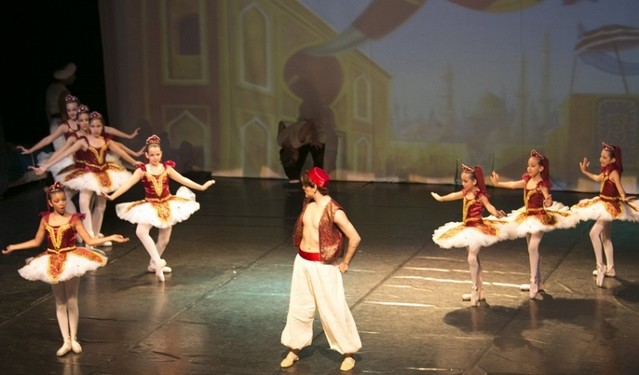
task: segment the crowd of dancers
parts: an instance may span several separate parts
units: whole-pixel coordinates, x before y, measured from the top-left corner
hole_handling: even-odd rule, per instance
[[[598,196],[580,201],[569,207],[552,199],[549,158],[532,149],[525,172],[519,180],[501,182],[499,174],[492,170],[490,177],[493,186],[512,189],[523,189],[523,206],[507,215],[503,210],[497,210],[489,201],[483,171],[480,166],[470,167],[463,164],[461,172],[462,190],[441,196],[436,193],[430,193],[438,201],[463,200],[462,213],[462,222],[449,222],[434,231],[432,240],[442,248],[467,248],[469,269],[472,283],[471,293],[461,296],[465,300],[470,300],[471,306],[477,306],[485,298],[483,289],[482,268],[479,256],[481,248],[507,239],[526,238],[530,267],[530,284],[523,284],[521,289],[527,289],[532,300],[543,290],[541,271],[541,258],[539,248],[544,233],[558,229],[574,228],[580,221],[595,220],[590,236],[595,255],[596,268],[593,272],[597,286],[602,288],[604,277],[615,277],[614,252],[611,236],[612,222],[616,220],[639,222],[639,206],[633,205],[634,197],[627,195],[621,183],[623,168],[621,147],[603,143],[600,155],[600,172],[596,174],[588,171],[589,162],[586,157],[579,164],[580,171],[593,181],[600,182],[600,192]],[[483,217],[484,208],[491,216]]]
[[[71,351],[79,353],[83,350],[77,339],[79,277],[107,264],[107,256],[94,246],[111,246],[113,242],[125,242],[130,239],[118,234],[103,236],[101,229],[107,200],[115,200],[138,183],[142,183],[145,194],[144,199],[116,204],[116,214],[121,219],[136,224],[136,234],[150,258],[147,268],[161,283],[172,270],[162,256],[169,242],[173,225],[187,219],[200,208],[192,190],[204,191],[214,184],[214,179],[199,184],[180,174],[171,160],[162,161],[161,139],[156,135],[148,137],[142,149],[135,152],[113,138],[120,137],[131,139],[138,135],[139,129],[128,134],[106,125],[103,116],[84,105],[75,96],[67,95],[65,117],[56,130],[30,148],[17,146],[26,155],[53,143],[59,136],[65,139],[52,154],[41,154],[39,165],[33,168],[36,174],[52,173],[55,183],[47,189],[48,211],[41,214],[40,224],[33,239],[5,247],[3,254],[38,247],[46,240],[46,251],[29,259],[19,272],[26,280],[38,280],[51,284],[56,304],[56,315],[64,343],[55,354],[62,356]],[[614,220],[639,221],[639,209],[621,185],[623,166],[620,146],[604,144],[600,150],[600,173],[590,173],[586,157],[578,166],[584,175],[601,184],[599,195],[568,206],[553,200],[548,157],[534,150],[530,154],[525,172],[519,180],[503,181],[494,170],[489,177],[494,187],[523,190],[523,206],[507,214],[490,203],[482,168],[462,165],[461,176],[462,190],[445,195],[430,193],[438,201],[462,200],[462,222],[448,222],[434,231],[432,240],[443,248],[467,248],[472,291],[462,297],[476,307],[484,298],[480,249],[508,239],[526,238],[530,269],[530,283],[523,286],[533,300],[543,289],[539,246],[545,232],[575,227],[580,221],[594,220],[590,235],[597,267],[593,272],[597,286],[602,287],[604,278],[616,276],[610,226]],[[329,329],[331,346],[345,355],[341,370],[352,368],[355,364],[352,354],[362,346],[341,287],[333,297],[304,296],[312,292],[298,286],[309,284],[308,270],[322,269],[325,275],[314,282],[341,286],[341,272],[345,273],[361,239],[339,205],[328,196],[328,174],[317,167],[301,176],[306,203],[295,228],[296,244],[299,248],[287,323],[282,336],[282,343],[291,349],[280,366],[290,368],[299,358],[299,350],[310,344],[313,316],[318,306],[304,302],[300,311],[299,300],[314,300],[332,306],[339,305],[341,310],[339,321],[349,320],[348,328]],[[341,263],[332,257],[329,265],[322,258],[329,247],[338,255],[344,235],[349,239],[349,247]],[[173,195],[169,188],[170,179],[182,185]],[[157,240],[151,237],[150,230],[158,228]],[[327,246],[328,237],[335,238],[335,246]],[[78,194],[79,211],[74,205],[73,197]],[[135,160],[144,155],[145,162]],[[491,215],[483,217],[484,209]],[[324,263],[333,268],[324,269]]]

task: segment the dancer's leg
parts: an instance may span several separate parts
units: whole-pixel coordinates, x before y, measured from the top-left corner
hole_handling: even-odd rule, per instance
[[[541,257],[539,251],[539,245],[542,238],[543,238],[544,232],[535,232],[537,233],[528,234],[527,239],[529,258],[530,272],[531,276],[530,293],[530,298],[535,298],[539,290],[541,283],[541,272],[540,267]]]
[[[172,231],[172,227],[167,227],[169,228],[161,228],[159,229],[158,238],[156,243],[156,247],[159,255],[161,258],[170,240],[170,238]]]
[[[473,245],[468,247],[468,259],[469,268],[472,284],[470,302],[471,300],[471,305],[476,306],[480,299],[481,287],[482,289],[481,280],[481,267],[479,259],[480,246]]]
[[[85,215],[83,220],[83,224],[86,230],[91,237],[94,237],[96,233],[94,232],[93,227],[93,221],[92,216],[91,203],[94,192],[87,190],[82,190],[79,194],[79,200],[80,212]]]
[[[77,210],[75,205],[73,201],[74,196],[77,194],[77,191],[65,187],[64,192],[65,190],[66,199],[66,203],[65,210],[70,213],[77,213]]]
[[[603,221],[603,228],[601,232],[601,239],[608,269],[614,268],[614,250],[611,235],[612,221]]]
[[[56,315],[61,335],[63,339],[63,345],[57,350],[56,355],[58,356],[62,356],[68,353],[71,349],[68,312],[67,311],[67,304],[66,289],[63,281],[62,283],[53,284],[51,285],[55,300],[56,306]]]
[[[82,348],[77,340],[77,335],[79,320],[78,294],[80,277],[74,277],[64,283],[67,302],[67,309],[69,325],[69,330],[71,341],[71,347],[74,353],[82,353]]]
[[[602,235],[604,231],[605,227],[605,222],[601,220],[597,220],[594,224],[589,233],[589,234],[595,255],[597,265],[601,265],[604,264],[603,252]]]
[[[94,203],[92,213],[92,220],[93,230],[96,236],[97,236],[101,233],[101,229],[103,222],[104,215],[106,207],[106,198],[100,195],[96,195],[94,198]]]
[[[148,224],[138,224],[136,230],[136,234],[147,251],[150,257],[155,268],[156,275],[160,281],[164,281],[163,269],[167,262],[161,259],[154,241],[149,234],[152,227],[152,225]]]

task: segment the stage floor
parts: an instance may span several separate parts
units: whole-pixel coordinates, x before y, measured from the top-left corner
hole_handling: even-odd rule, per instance
[[[455,186],[379,183],[331,182],[331,195],[341,204],[364,240],[344,279],[346,292],[363,344],[352,374],[639,374],[639,223],[613,223],[617,278],[606,278],[603,289],[596,287],[592,272],[595,262],[588,234],[591,223],[581,223],[577,228],[547,233],[540,244],[545,291],[534,301],[518,287],[530,279],[525,239],[502,242],[481,251],[486,301],[476,308],[460,299],[470,288],[465,249],[440,249],[431,239],[433,230],[446,222],[461,220],[461,201],[439,203],[430,197],[430,190],[443,194],[456,190]],[[296,251],[291,242],[292,225],[301,208],[302,190],[281,180],[219,178],[211,190],[196,193],[202,207],[190,219],[175,226],[164,257],[173,271],[162,284],[146,270],[149,257],[135,236],[135,226],[115,217],[113,201],[108,206],[102,233],[120,233],[132,238],[129,242],[102,249],[109,255],[109,265],[81,278],[79,340],[85,352],[58,358],[55,353],[61,343],[50,286],[22,279],[16,271],[39,250],[19,252],[0,257],[1,302],[0,307],[0,374],[339,374],[340,354],[330,350],[316,318],[313,344],[301,352],[301,360],[289,369],[278,368],[287,351],[280,343],[280,335],[285,323],[292,267]],[[34,238],[40,211],[45,208],[42,181],[7,192],[0,203],[0,247]],[[491,203],[507,212],[523,205],[521,190],[492,190]],[[552,192],[554,199],[569,205],[594,194]],[[138,200],[144,195],[138,186],[116,201]],[[196,175],[192,177],[202,183],[206,176]]]

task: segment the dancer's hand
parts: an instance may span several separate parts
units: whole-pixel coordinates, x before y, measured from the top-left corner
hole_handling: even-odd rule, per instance
[[[579,166],[582,173],[587,173],[587,169],[588,169],[590,163],[586,157],[584,157],[582,162],[579,163]]]
[[[498,218],[502,218],[506,216],[506,215],[505,211],[501,210],[497,210],[496,215],[494,215]]]
[[[215,180],[210,180],[206,182],[202,185],[203,189],[201,190],[205,190],[208,189],[211,185],[215,184]]]
[[[40,166],[36,167],[30,166],[28,167],[31,171],[32,169],[36,175],[39,176],[45,174],[47,170],[47,167],[45,166]]]
[[[17,147],[16,145],[16,149],[20,150],[23,155],[26,154],[30,154],[29,150],[22,146],[18,145]]]
[[[101,192],[101,196],[105,198],[110,201],[113,201],[113,197],[107,193],[103,192]]]
[[[500,178],[498,174],[494,171],[492,171],[490,176],[491,182],[494,185],[492,186],[497,186],[499,183],[499,178]]]
[[[12,245],[9,245],[5,248],[7,249],[2,250],[2,253],[5,255],[9,254],[14,250]]]
[[[436,200],[440,202],[444,201],[443,200],[443,198],[438,194],[434,192],[431,192],[432,197]]]
[[[109,240],[113,242],[123,243],[129,241],[129,237],[125,237],[119,234],[113,234],[115,235],[108,236]]]

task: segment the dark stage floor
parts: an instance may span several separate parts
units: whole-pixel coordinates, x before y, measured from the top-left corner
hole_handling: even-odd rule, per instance
[[[428,192],[448,193],[456,187],[409,184],[332,182],[332,196],[341,203],[364,240],[345,278],[345,288],[363,343],[353,374],[639,374],[639,224],[617,223],[613,225],[617,278],[606,278],[603,288],[596,288],[592,272],[595,262],[588,235],[589,223],[547,234],[541,243],[542,265],[546,293],[532,301],[518,287],[530,279],[525,239],[503,242],[481,251],[487,302],[474,309],[460,299],[470,288],[465,249],[442,250],[430,240],[434,229],[445,222],[461,220],[461,201],[437,203]],[[55,353],[61,342],[49,285],[26,281],[16,273],[26,259],[39,251],[25,251],[0,257],[1,302],[0,307],[0,374],[339,374],[340,354],[330,351],[317,319],[313,345],[302,352],[300,362],[286,370],[278,367],[287,350],[280,344],[280,334],[285,322],[294,253],[290,238],[293,222],[299,212],[302,195],[300,189],[280,180],[236,179],[219,178],[215,186],[197,196],[202,208],[187,221],[176,225],[165,258],[173,269],[163,285],[147,272],[148,255],[134,235],[134,226],[115,217],[113,202],[108,205],[103,232],[128,234],[132,241],[106,249],[110,264],[82,278],[80,289],[80,317],[79,340],[85,352],[58,358]],[[8,191],[0,203],[0,246],[33,238],[40,210],[44,209],[43,183],[35,183]],[[494,190],[491,201],[497,207],[509,211],[522,205],[521,190]],[[569,205],[594,194],[553,193],[553,198]],[[141,198],[143,191],[134,189],[117,201]],[[205,176],[194,176],[201,183]]]

